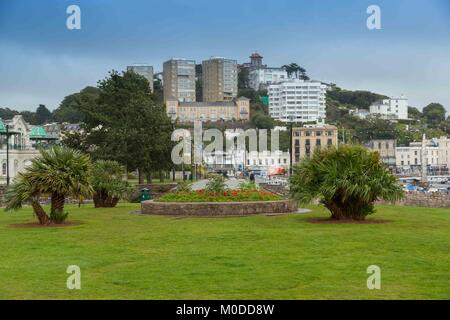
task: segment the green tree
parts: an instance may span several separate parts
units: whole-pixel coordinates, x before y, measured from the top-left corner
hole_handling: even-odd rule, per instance
[[[408,106],[408,117],[412,119],[419,120],[421,120],[423,116],[422,112],[421,112],[415,107]]]
[[[364,220],[366,216],[375,212],[374,203],[378,199],[393,201],[400,199],[403,194],[396,178],[388,171],[380,160],[378,152],[372,152],[361,146],[344,145],[337,148],[329,148],[316,151],[311,159],[306,159],[294,167],[294,173],[290,180],[290,192],[294,198],[303,203],[308,203],[317,198],[330,211],[332,219],[343,219]]]
[[[36,122],[36,124],[41,125],[50,122],[52,118],[52,113],[47,109],[45,105],[40,104],[36,110],[35,116]]]
[[[80,109],[82,105],[90,105],[95,106],[100,92],[98,88],[89,86],[81,90],[80,92],[69,95],[65,97],[58,108],[54,110],[53,115],[54,120],[61,123],[64,122],[75,123],[79,123],[84,121],[84,114]]]
[[[446,109],[445,111],[445,107],[438,103],[431,103],[424,107],[423,110],[423,115],[429,125],[433,127],[437,127],[438,126],[445,121]]]
[[[33,159],[30,166],[26,167],[25,171],[19,174],[5,195],[6,210],[12,210],[19,209],[26,202],[31,202],[33,210],[40,224],[59,223],[63,222],[67,217],[68,213],[64,213],[64,203],[67,196],[79,197],[92,195],[92,187],[89,181],[89,177],[91,166],[90,158],[86,155],[71,149],[56,146],[49,149],[40,149],[40,156]],[[44,195],[50,195],[51,200],[50,215],[48,215],[39,203],[39,198]]]
[[[128,171],[139,169],[139,182],[144,183],[145,174],[152,170],[168,170],[172,164],[170,159],[172,144],[171,140],[172,124],[167,116],[163,105],[159,104],[150,92],[148,82],[146,78],[133,72],[124,72],[120,74],[113,70],[107,78],[98,83],[99,96],[94,105],[86,102],[79,105],[84,117],[83,136],[78,138],[82,141],[79,148],[89,151],[95,159],[115,160],[125,166]]]

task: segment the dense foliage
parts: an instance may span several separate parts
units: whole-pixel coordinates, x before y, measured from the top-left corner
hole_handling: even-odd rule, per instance
[[[311,159],[306,159],[294,168],[294,173],[290,180],[290,191],[293,197],[303,203],[308,203],[317,198],[331,212],[332,219],[346,219],[363,220],[368,215],[374,213],[374,202],[378,199],[394,201],[402,197],[402,190],[396,179],[385,167],[380,160],[379,154],[368,150],[360,146],[342,145],[338,149],[334,148],[316,150]]]
[[[109,160],[98,160],[93,164],[91,176],[91,183],[95,193],[93,198],[95,207],[115,207],[120,198],[131,192],[132,188],[130,184],[126,181],[123,178],[125,170],[118,162]]]

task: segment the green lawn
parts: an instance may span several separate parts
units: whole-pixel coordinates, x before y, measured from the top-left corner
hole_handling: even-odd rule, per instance
[[[312,207],[313,213],[282,216],[259,216],[236,218],[178,218],[130,215],[130,211],[138,209],[139,204],[121,204],[116,209],[94,209],[90,205],[83,208],[69,205],[70,219],[84,222],[84,224],[58,228],[11,228],[11,224],[22,223],[34,220],[30,208],[14,213],[0,212],[0,298],[7,299],[265,299],[450,299],[450,210],[385,206],[380,207],[373,218],[393,220],[385,224],[313,224],[305,220],[312,217],[324,217],[328,214],[320,207]],[[381,290],[368,290],[366,286],[367,267],[374,264],[381,267],[382,279]],[[68,265],[78,265],[81,269],[81,290],[67,290],[66,285],[66,269]]]

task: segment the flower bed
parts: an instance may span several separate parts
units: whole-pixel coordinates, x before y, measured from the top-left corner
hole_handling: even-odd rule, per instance
[[[274,201],[283,200],[283,197],[266,191],[252,190],[229,190],[218,193],[211,192],[207,192],[204,190],[196,190],[198,191],[182,192],[170,193],[166,194],[155,200],[155,202],[235,202],[258,201]]]

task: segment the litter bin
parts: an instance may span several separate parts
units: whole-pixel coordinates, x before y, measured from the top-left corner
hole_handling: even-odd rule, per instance
[[[150,189],[148,188],[144,188],[142,189],[141,190],[140,195],[139,199],[140,197],[140,202],[147,201],[145,200],[150,200],[151,196],[150,195]]]

